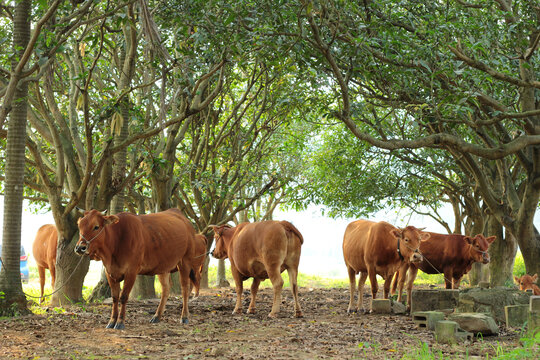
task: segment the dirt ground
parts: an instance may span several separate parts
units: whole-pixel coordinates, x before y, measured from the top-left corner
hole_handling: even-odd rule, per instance
[[[260,289],[256,314],[231,315],[235,301],[234,289],[201,290],[199,298],[190,300],[190,323],[184,326],[180,320],[180,302],[177,296],[170,298],[161,322],[150,325],[149,320],[156,309],[158,300],[130,301],[128,305],[125,331],[105,329],[110,313],[110,304],[74,306],[63,309],[48,309],[47,315],[36,315],[0,320],[0,359],[22,358],[31,359],[192,359],[208,358],[229,359],[381,359],[418,358],[416,352],[424,342],[432,352],[453,358],[463,358],[467,356],[495,356],[498,348],[511,349],[519,345],[519,333],[501,328],[500,336],[477,339],[471,343],[450,346],[435,343],[432,332],[417,329],[409,316],[389,316],[370,314],[347,314],[348,289],[300,289],[300,299],[304,314],[304,318],[292,318],[293,311],[291,289],[284,289],[280,316],[276,319],[268,319],[272,298],[272,289]],[[249,303],[249,291],[244,292],[244,311]],[[370,297],[364,297],[364,305],[368,308]]]

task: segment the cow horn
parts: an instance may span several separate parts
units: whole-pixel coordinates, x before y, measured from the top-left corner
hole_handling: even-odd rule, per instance
[[[422,231],[426,229],[426,227],[421,227],[423,228],[418,228],[419,231]]]
[[[106,209],[101,212],[103,214],[101,215],[106,215],[108,210],[109,209]]]

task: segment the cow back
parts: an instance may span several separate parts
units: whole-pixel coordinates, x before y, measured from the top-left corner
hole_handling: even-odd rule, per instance
[[[426,273],[431,274],[442,273],[446,266],[452,266],[457,269],[466,268],[471,262],[470,258],[467,253],[468,245],[464,235],[456,234],[439,234],[430,232],[430,238],[420,244],[420,253],[424,256],[424,260],[417,265],[419,269]]]

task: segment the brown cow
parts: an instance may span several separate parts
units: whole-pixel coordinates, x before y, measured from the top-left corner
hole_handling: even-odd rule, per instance
[[[429,234],[423,232],[413,226],[409,226],[399,229],[384,221],[376,222],[365,220],[358,220],[349,224],[345,231],[343,243],[343,253],[349,276],[350,284],[350,297],[348,313],[358,311],[362,303],[364,283],[369,275],[373,299],[375,299],[378,289],[376,275],[380,275],[385,280],[384,287],[384,298],[388,298],[391,278],[402,263],[416,262],[421,261],[422,258],[418,251],[421,242],[429,238]],[[356,276],[360,272],[358,287],[359,292],[357,306],[353,309],[354,296],[356,291],[355,286]]]
[[[424,258],[419,264],[411,264],[402,266],[396,274],[392,288],[395,293],[396,286],[396,282],[399,281],[399,290],[398,301],[401,301],[402,293],[405,280],[408,271],[407,292],[411,294],[413,283],[419,269],[426,273],[431,274],[443,273],[445,278],[446,289],[457,289],[464,274],[469,272],[474,262],[489,263],[490,259],[488,252],[489,245],[495,240],[495,236],[485,238],[481,233],[473,237],[456,234],[441,234],[429,232],[430,236],[429,241],[423,242],[420,246],[420,251]]]
[[[525,274],[524,276],[518,277],[514,276],[515,281],[519,285],[519,289],[523,291],[530,290],[528,289],[532,290],[534,295],[540,295],[540,288],[535,284],[538,278],[538,275],[536,274],[532,276]]]
[[[212,226],[215,234],[216,245],[212,255],[219,259],[229,258],[231,266],[231,272],[235,282],[237,298],[233,314],[242,313],[242,303],[243,281],[253,276],[253,282],[251,288],[251,300],[247,313],[254,313],[257,293],[260,282],[269,278],[273,287],[274,295],[272,309],[268,316],[272,318],[276,317],[279,311],[283,284],[281,273],[286,269],[288,273],[294,300],[295,317],[302,317],[302,313],[298,299],[297,275],[303,237],[296,227],[286,221],[264,221],[251,223],[242,223],[232,229],[228,225]]]
[[[43,300],[45,280],[46,278],[45,273],[45,269],[49,269],[51,276],[51,286],[54,290],[55,278],[55,272],[57,248],[58,233],[55,225],[47,224],[39,228],[34,241],[32,249],[33,256],[37,264],[40,281],[40,305]]]
[[[179,272],[183,298],[182,315],[182,323],[188,323],[189,312],[188,301],[190,290],[190,278],[197,287],[201,276],[193,267],[195,228],[177,208],[157,213],[144,215],[136,215],[129,213],[123,213],[107,216],[96,210],[87,211],[78,221],[80,237],[74,250],[81,255],[87,255],[93,260],[101,260],[105,268],[108,281],[111,288],[113,303],[111,315],[107,328],[124,329],[126,304],[137,275],[158,275],[162,288],[161,300],[151,323],[159,322],[169,295],[169,274],[175,267]],[[124,281],[122,292],[120,294],[120,283]],[[120,301],[122,310],[118,311],[118,301]]]
[[[201,234],[196,234],[195,239],[194,256],[192,265],[195,270],[200,274],[202,274],[207,253],[208,253],[207,246],[207,240],[205,236]],[[195,292],[195,297],[198,297],[199,295],[200,286],[192,282]]]

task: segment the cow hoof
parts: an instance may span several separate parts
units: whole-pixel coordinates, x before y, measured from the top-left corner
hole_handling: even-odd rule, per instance
[[[116,322],[109,322],[106,327],[108,329],[114,329],[116,324]]]
[[[270,313],[268,316],[268,317],[273,319],[277,318],[277,315],[275,314]]]
[[[295,318],[303,318],[303,314],[300,312],[299,314],[298,311],[295,315]]]
[[[246,313],[249,314],[255,314],[255,309],[248,309]]]
[[[160,318],[155,316],[153,316],[150,321],[150,323],[158,323],[160,322]]]
[[[181,320],[183,324],[188,324],[189,322],[188,318],[182,318],[182,320]]]
[[[114,327],[115,330],[121,330],[125,329],[125,327],[124,323],[117,323]]]
[[[347,312],[349,314],[354,314],[358,312],[358,310],[356,309],[348,309]]]
[[[242,311],[240,310],[233,310],[232,315],[238,315],[242,313]]]

